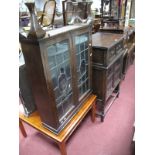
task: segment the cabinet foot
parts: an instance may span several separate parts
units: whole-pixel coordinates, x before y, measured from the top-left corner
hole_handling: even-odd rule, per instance
[[[121,93],[118,92],[116,97],[119,98],[119,94]]]
[[[104,118],[105,117],[101,116],[101,122],[104,122]]]
[[[101,122],[104,122],[104,113],[102,111],[101,118]]]

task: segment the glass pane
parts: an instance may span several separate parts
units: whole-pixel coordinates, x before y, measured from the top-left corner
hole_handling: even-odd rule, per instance
[[[52,68],[56,65],[56,61],[54,53],[56,52],[56,47],[57,46],[53,45],[47,48],[48,52],[48,60],[50,68]]]
[[[51,78],[53,85],[55,96],[57,106],[59,115],[60,122],[61,121],[65,120],[65,115],[74,107],[73,100],[72,90],[71,71],[70,64],[69,49],[69,45],[68,40],[67,40],[54,44],[47,48],[48,61],[50,72]]]
[[[57,54],[56,57],[56,62],[58,66],[62,61],[63,63],[63,56],[60,52],[60,54]]]
[[[75,37],[76,49],[76,60],[77,68],[78,82],[79,94],[79,98],[87,92],[90,88],[90,86],[88,80],[89,82],[88,78],[89,80],[88,73],[88,43],[89,39],[88,37],[88,33],[86,33]]]

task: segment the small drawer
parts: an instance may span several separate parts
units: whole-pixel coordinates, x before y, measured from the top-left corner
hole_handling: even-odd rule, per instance
[[[92,53],[92,59],[93,63],[95,63],[99,65],[106,65],[106,61],[105,56],[106,50],[95,48],[93,48]]]

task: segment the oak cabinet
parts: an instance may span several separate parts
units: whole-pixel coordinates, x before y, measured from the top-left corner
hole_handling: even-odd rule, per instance
[[[92,62],[92,66],[93,70],[92,75],[92,81],[93,93],[97,95],[98,102],[97,103],[97,107],[98,115],[101,116],[101,121],[103,121],[107,109],[106,108],[108,99],[112,96],[113,92],[117,92],[117,97],[119,94],[119,85],[121,80],[122,74],[123,52],[124,54],[124,39],[122,34],[106,33],[102,32],[98,32],[92,35],[92,49],[93,53]]]
[[[28,77],[30,81],[36,105],[40,115],[42,122],[44,126],[52,131],[52,132],[59,133],[76,113],[92,91],[91,76],[91,29],[90,25],[86,24],[79,25],[68,26],[53,30],[47,31],[45,37],[41,39],[36,40],[32,40],[25,37],[20,37],[21,45],[25,60],[26,68],[28,73]]]

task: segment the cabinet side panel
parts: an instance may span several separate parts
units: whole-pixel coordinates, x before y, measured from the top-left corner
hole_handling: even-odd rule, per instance
[[[34,96],[38,111],[39,111],[42,122],[43,122],[51,126],[56,129],[57,128],[58,128],[59,123],[58,118],[56,113],[56,109],[54,103],[54,99],[49,99],[46,82],[43,69],[43,66],[40,53],[40,48],[38,43],[30,43],[24,42],[21,44],[25,60],[26,67],[28,75],[28,77],[32,86],[32,92]]]
[[[105,71],[103,69],[99,69],[95,67],[93,67],[92,77],[92,81],[93,93],[97,95],[98,99],[103,99],[104,95],[105,97],[106,90],[105,75]]]

